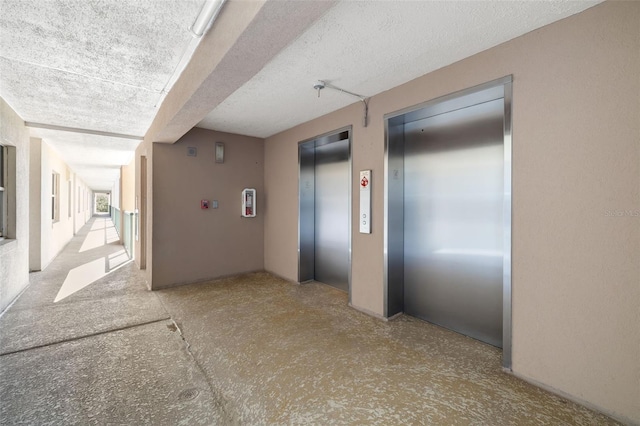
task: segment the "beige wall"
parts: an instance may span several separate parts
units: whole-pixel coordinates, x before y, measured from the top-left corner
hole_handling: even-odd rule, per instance
[[[157,289],[173,285],[264,269],[263,219],[264,215],[263,163],[264,153],[262,139],[217,132],[195,128],[173,145],[154,144],[153,203],[154,221],[153,228],[153,275],[152,288]],[[241,191],[245,188],[255,188],[257,192],[257,218],[241,218]],[[225,160],[223,164],[215,163],[214,144],[217,140],[225,143]],[[219,209],[202,210],[199,205],[202,199],[219,201]],[[197,147],[197,157],[187,157],[187,147]]]
[[[248,26],[255,18],[264,5],[264,1],[249,2],[229,1],[216,20],[216,24],[205,34],[194,55],[195,60],[191,60],[171,90],[163,101],[153,122],[140,145],[136,148],[135,161],[135,198],[136,207],[144,217],[140,217],[140,241],[136,241],[134,252],[134,259],[137,266],[144,269],[148,287],[151,288],[153,259],[153,213],[150,207],[153,205],[153,142],[159,139],[161,131],[180,134],[179,116],[185,106],[207,78],[212,74],[220,62],[231,49]],[[146,192],[141,191],[143,180],[140,173],[141,157],[145,157],[147,163],[146,180]]]
[[[153,181],[152,177],[153,169],[153,155],[152,144],[148,139],[144,139],[136,149],[135,156],[135,197],[134,201],[135,207],[138,211],[139,231],[139,239],[135,241],[134,252],[134,260],[137,266],[144,270],[144,275],[147,282],[147,287],[151,289],[152,276],[153,218],[153,214],[151,207],[153,204]],[[144,176],[141,164],[143,158],[146,160],[147,166],[146,172]],[[146,187],[143,191],[143,184],[146,180]]]
[[[361,235],[353,222],[352,300],[355,307],[380,315],[383,311],[383,115],[513,73],[513,371],[522,377],[533,380],[634,424],[640,421],[640,217],[608,217],[607,212],[623,210],[640,211],[640,146],[640,2],[607,2],[575,16],[540,29],[374,97],[370,104],[371,123],[367,129],[361,127],[361,107],[357,104],[266,139],[265,150],[265,189],[268,205],[265,214],[265,268],[295,281],[297,274],[297,142],[353,123],[353,175],[362,169],[373,169],[373,234]],[[358,194],[355,176],[352,193]]]
[[[135,195],[138,208],[144,217],[140,217],[140,242],[136,241],[134,252],[135,263],[144,270],[148,287],[151,288],[153,265],[153,213],[150,207],[153,205],[153,142],[158,141],[173,142],[174,140],[166,135],[184,135],[185,123],[191,122],[196,123],[202,118],[198,113],[203,105],[189,106],[205,81],[212,76],[228,53],[232,53],[231,57],[235,57],[233,47],[237,45],[239,39],[256,18],[266,4],[263,0],[250,2],[233,0],[227,3],[216,20],[216,24],[203,37],[193,57],[162,103],[142,143],[137,147],[135,157]],[[146,194],[142,190],[142,181],[140,171],[141,157],[145,157],[147,162],[146,185]],[[210,108],[214,107],[208,98],[212,94],[208,91],[202,100]],[[278,11],[278,6],[271,4]],[[227,84],[224,80],[220,83]],[[327,2],[326,7],[331,5]]]
[[[8,221],[9,229],[8,238],[0,242],[0,313],[4,310],[20,293],[28,284],[29,256],[29,134],[24,122],[4,100],[0,97],[0,144],[11,147],[11,160],[12,166],[9,170],[10,180],[8,187],[9,214]]]
[[[133,212],[135,208],[135,158],[129,164],[121,167],[121,177],[120,181],[121,185],[121,210]]]
[[[135,211],[135,158],[133,158],[129,164],[120,167],[120,175],[118,179],[115,183],[111,195],[111,204],[119,209],[120,221],[120,229],[117,230],[122,243],[126,245],[124,240],[127,221],[135,220],[135,216],[130,215]],[[133,254],[135,252],[135,222],[131,222],[131,241]]]

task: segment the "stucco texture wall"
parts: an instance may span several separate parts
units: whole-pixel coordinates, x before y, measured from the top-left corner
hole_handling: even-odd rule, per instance
[[[152,276],[153,250],[153,212],[151,207],[153,204],[153,181],[152,177],[153,165],[153,153],[152,144],[149,139],[144,139],[136,149],[135,156],[135,197],[134,201],[137,212],[136,218],[138,225],[138,237],[135,241],[134,246],[134,261],[139,268],[143,269],[147,287],[151,289]]]
[[[74,198],[74,233],[76,233],[88,222],[92,215],[92,193],[89,187],[75,174],[73,174]]]
[[[630,423],[640,423],[640,218],[636,215],[616,212],[640,212],[640,56],[640,2],[606,2],[580,14],[555,23],[373,97],[370,102],[370,126],[361,127],[361,107],[357,104],[268,138],[265,147],[265,190],[268,201],[265,220],[265,269],[293,280],[297,278],[297,142],[348,125],[353,124],[353,194],[357,194],[357,172],[362,169],[373,169],[372,235],[359,234],[354,217],[352,241],[352,302],[356,308],[383,315],[383,204],[384,114],[389,113],[504,76],[513,74],[513,220],[512,237],[513,371],[517,375],[539,383]],[[354,196],[353,207],[357,213],[358,197]]]
[[[29,218],[30,222],[29,267],[31,271],[38,271],[46,268],[66,245],[77,231],[90,219],[90,212],[86,198],[91,191],[86,185],[69,167],[47,142],[39,138],[31,138],[29,150],[30,162],[30,195]],[[55,171],[59,176],[59,213],[57,222],[52,220],[52,175]]]
[[[135,208],[135,157],[129,164],[121,167],[121,210],[132,212]]]
[[[194,128],[173,145],[153,144],[154,163],[153,168],[153,274],[152,288],[157,289],[178,284],[193,282],[264,269],[263,213],[264,203],[263,178],[263,140],[249,137],[216,132]],[[255,188],[257,192],[257,218],[241,218],[241,191],[245,188]],[[215,163],[214,148],[217,141],[225,143],[225,163]],[[200,209],[201,199],[218,201],[219,208]],[[187,147],[196,147],[197,157],[187,156]]]
[[[10,179],[8,187],[9,193],[8,219],[9,223],[9,239],[0,242],[0,313],[4,310],[20,293],[28,284],[29,260],[29,134],[24,122],[4,100],[0,97],[0,144],[13,147],[15,156],[9,169]]]
[[[42,153],[41,164],[41,200],[42,212],[40,224],[41,228],[41,268],[45,269],[71,239],[74,233],[73,216],[69,217],[68,202],[69,198],[68,181],[73,179],[72,173],[67,165],[46,141],[42,141],[41,148]],[[52,173],[57,173],[59,177],[59,194],[58,221],[52,221],[52,204],[51,199]]]

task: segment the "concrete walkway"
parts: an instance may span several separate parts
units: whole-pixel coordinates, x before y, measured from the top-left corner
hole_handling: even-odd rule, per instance
[[[328,424],[523,425],[559,424],[594,425],[617,424],[611,419],[532,386],[500,371],[501,350],[407,316],[391,322],[377,320],[347,307],[347,294],[319,283],[297,286],[263,272],[154,292],[147,291],[141,274],[122,252],[122,246],[115,244],[110,220],[93,219],[44,272],[33,274],[31,286],[0,320],[0,424],[112,424],[127,425]]]
[[[175,325],[155,294],[148,291],[142,275],[128,258],[109,218],[93,217],[44,271],[31,274],[29,287],[0,319],[0,424],[59,425],[83,424],[156,425],[225,423],[220,406],[216,401],[203,373],[195,362]]]

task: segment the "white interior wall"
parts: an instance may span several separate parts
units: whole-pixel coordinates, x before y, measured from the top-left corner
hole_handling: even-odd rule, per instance
[[[80,200],[80,213],[78,213],[77,205],[74,209],[77,215],[76,232],[86,224],[92,216],[91,206],[92,204],[91,194],[91,190],[83,180],[76,174],[76,187],[83,191],[85,195],[83,199]]]
[[[9,188],[11,192],[9,198],[14,207],[9,206],[9,237],[0,242],[0,311],[1,313],[21,292],[28,284],[29,256],[29,135],[22,118],[0,97],[0,144],[12,147],[12,152]]]
[[[120,193],[121,181],[119,177],[114,183],[111,189],[110,204],[111,206],[116,208],[121,209],[120,197]]]
[[[73,236],[89,219],[90,215],[81,195],[79,200],[78,195],[90,191],[85,183],[78,177],[51,147],[46,141],[32,137],[30,157],[31,169],[30,176],[31,180],[30,191],[31,206],[29,216],[32,233],[29,250],[30,255],[29,268],[35,271],[45,269],[70,240]],[[52,176],[53,172],[59,173],[59,213],[57,222],[52,220]],[[68,188],[71,181],[71,192]]]

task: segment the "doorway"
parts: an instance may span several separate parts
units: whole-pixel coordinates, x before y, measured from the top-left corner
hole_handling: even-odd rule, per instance
[[[511,76],[441,98],[415,108],[386,116],[387,135],[385,159],[385,243],[386,317],[403,312],[496,346],[503,348],[503,365],[509,369],[511,364]]]
[[[350,292],[351,212],[351,128],[349,127],[299,143],[299,283],[314,280],[330,285],[346,292]]]
[[[141,156],[140,161],[140,201],[138,206],[136,206],[137,210],[137,234],[139,241],[140,252],[139,263],[140,269],[146,269],[146,261],[147,257],[146,248],[146,223],[147,201],[147,160],[146,156]]]

